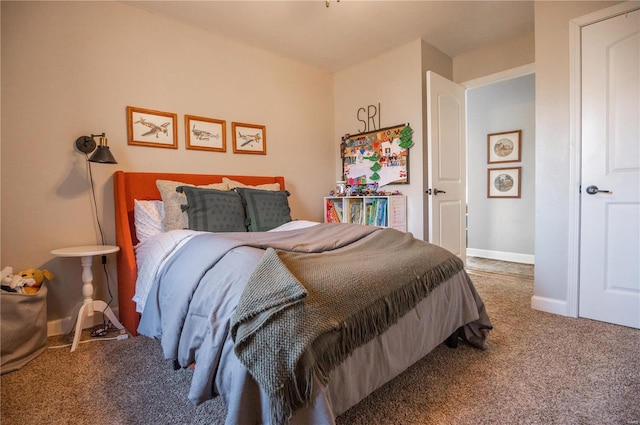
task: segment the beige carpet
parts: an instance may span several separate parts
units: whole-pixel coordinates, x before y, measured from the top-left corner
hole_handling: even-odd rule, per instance
[[[533,283],[528,279],[520,279],[492,274],[474,274],[470,271],[495,327],[490,335],[487,350],[482,351],[463,345],[454,350],[440,346],[404,373],[337,419],[338,425],[390,425],[567,424],[571,425],[640,424],[640,331],[588,320],[562,317],[529,309]],[[1,425],[68,424],[134,425],[139,424],[224,424],[225,409],[220,399],[215,399],[196,407],[187,401],[190,370],[172,371],[171,363],[163,360],[158,341],[139,337],[122,341],[104,341],[82,344],[73,354],[66,348],[48,350],[19,371],[1,376]]]

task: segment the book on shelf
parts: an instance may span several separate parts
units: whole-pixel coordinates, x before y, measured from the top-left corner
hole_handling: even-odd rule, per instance
[[[350,206],[350,223],[364,224],[362,213],[363,213],[362,204],[361,202],[352,202]]]
[[[377,226],[386,226],[386,218],[387,204],[388,200],[383,198],[378,200],[377,205],[375,217],[372,223]]]
[[[326,211],[327,216],[326,218],[329,223],[335,222],[339,223],[343,221],[342,219],[343,215],[342,210],[342,200],[327,200]]]
[[[369,225],[380,226],[387,226],[387,208],[388,200],[385,198],[374,198],[367,201],[366,206],[365,224]]]
[[[369,225],[374,225],[375,223],[376,216],[377,212],[377,199],[370,199],[367,203],[367,207],[366,224]]]
[[[373,213],[375,209],[375,200],[369,200],[371,201],[365,203],[365,224],[369,225],[373,224],[372,219],[373,221]]]

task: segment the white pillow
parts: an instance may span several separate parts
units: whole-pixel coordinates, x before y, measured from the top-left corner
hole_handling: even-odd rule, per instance
[[[177,192],[176,188],[180,186],[185,186],[216,189],[219,190],[229,190],[228,183],[216,183],[200,186],[196,186],[192,184],[166,180],[157,180],[156,185],[161,195],[162,200],[164,204],[164,210],[166,227],[166,231],[184,229],[188,229],[188,217],[187,213],[182,211],[181,206],[187,204],[186,194]]]
[[[280,190],[280,183],[269,183],[257,185],[247,185],[240,182],[229,179],[223,176],[222,181],[228,185],[228,189],[232,190],[237,187],[244,188],[251,188],[256,189],[276,191]]]
[[[163,202],[158,200],[134,200],[134,221],[136,232],[136,237],[140,243],[150,237],[166,231]]]

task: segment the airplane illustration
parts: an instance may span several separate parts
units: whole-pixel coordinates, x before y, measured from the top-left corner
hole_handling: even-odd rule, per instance
[[[194,123],[192,130],[192,132],[197,139],[200,140],[209,140],[212,138],[218,139],[221,136],[218,134],[213,134],[207,131],[203,130],[196,129],[195,125]]]
[[[141,135],[142,136],[155,135],[157,139],[159,137],[159,133],[164,133],[162,134],[168,135],[168,128],[166,128],[170,125],[170,121],[159,126],[151,122],[144,119],[144,117],[140,117],[140,119],[134,123],[139,123],[149,128],[149,131]]]
[[[255,135],[243,135],[242,133],[238,133],[238,137],[242,139],[244,141],[241,143],[241,147],[245,146],[254,142],[260,142],[261,138],[261,137],[260,133],[256,133]]]

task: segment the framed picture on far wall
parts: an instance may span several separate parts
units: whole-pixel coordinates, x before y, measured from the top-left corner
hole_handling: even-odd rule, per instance
[[[218,152],[226,152],[226,121],[221,120],[190,115],[185,115],[185,131],[186,149],[211,151]]]
[[[514,131],[489,134],[487,135],[488,143],[488,164],[497,163],[517,162],[521,161],[521,130],[516,130]]]
[[[514,167],[512,168],[502,168],[488,169],[487,194],[488,198],[521,198],[520,188],[521,190],[521,167]]]
[[[234,153],[250,154],[257,154],[266,155],[266,127],[262,125],[258,125],[242,123],[232,122],[233,150]]]

